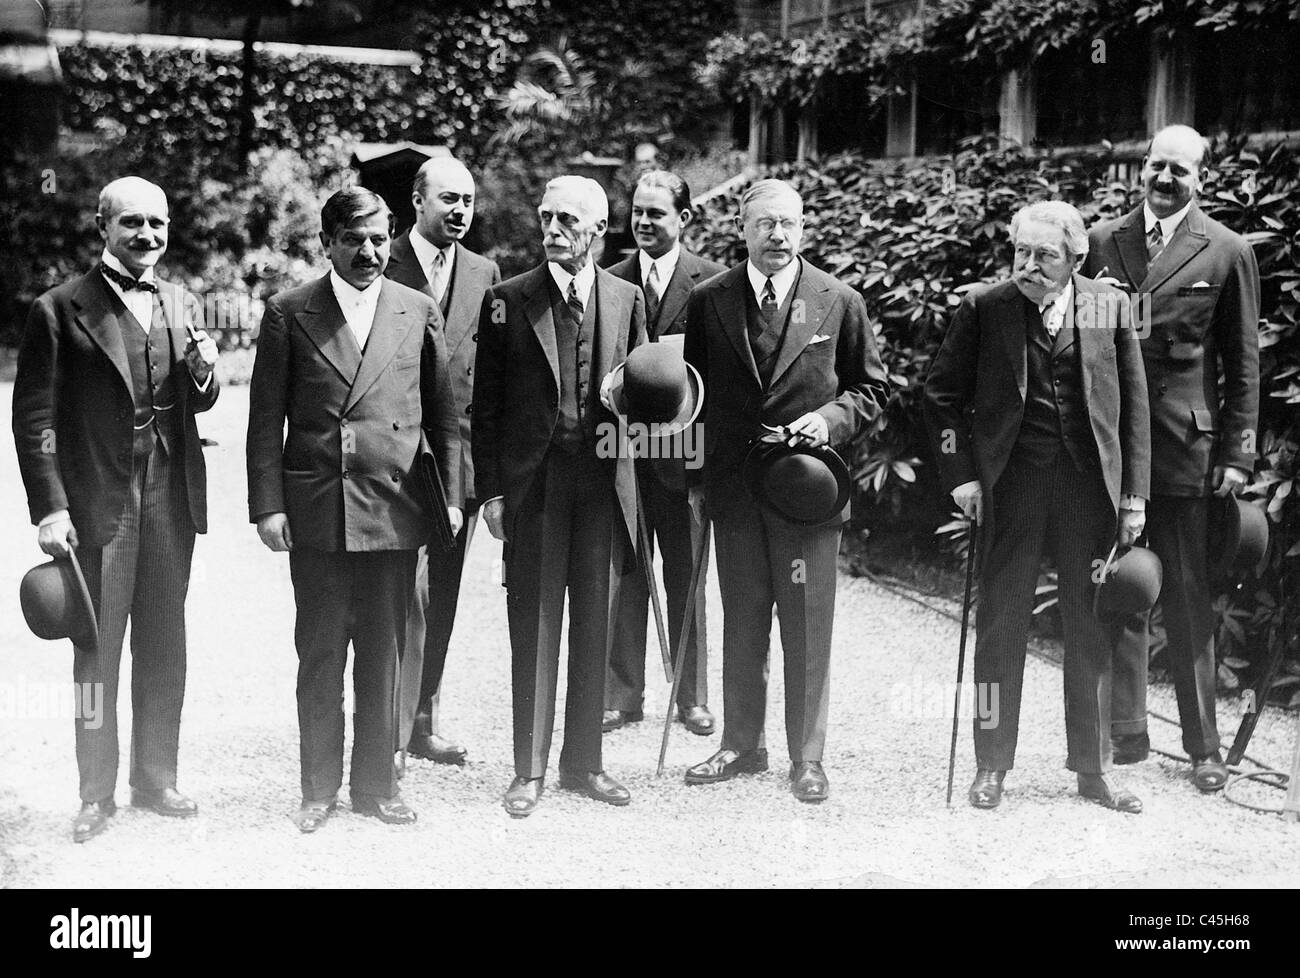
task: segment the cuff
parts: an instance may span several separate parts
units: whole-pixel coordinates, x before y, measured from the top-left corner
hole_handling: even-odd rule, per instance
[[[971,480],[954,487],[949,493],[955,498],[958,493],[969,492],[980,488],[979,480]]]
[[[215,370],[210,370],[206,379],[200,384],[191,371],[190,375],[193,381],[199,393],[206,393],[212,383],[215,372]]]
[[[70,519],[70,514],[68,510],[63,509],[52,512],[41,520],[38,525],[38,528],[58,522],[65,521]]]
[[[1134,512],[1145,512],[1145,507],[1146,501],[1144,497],[1132,494],[1126,494],[1121,497],[1120,508]]]

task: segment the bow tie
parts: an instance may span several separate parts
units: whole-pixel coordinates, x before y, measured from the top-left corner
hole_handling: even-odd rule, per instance
[[[129,275],[123,274],[111,268],[105,264],[101,264],[99,268],[104,277],[124,291],[138,290],[155,294],[158,290],[156,282],[139,280]]]

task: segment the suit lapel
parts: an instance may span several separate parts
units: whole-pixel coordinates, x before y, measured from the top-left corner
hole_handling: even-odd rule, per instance
[[[1075,287],[1071,302],[1066,305],[1061,325],[1053,341],[1052,354],[1053,358],[1057,357],[1068,351],[1076,340],[1076,331],[1075,308],[1080,292],[1077,276],[1074,280]]]
[[[391,250],[389,266],[386,270],[386,276],[401,284],[422,292],[433,299],[433,294],[426,275],[420,266],[410,241],[409,231],[394,240]]]
[[[95,269],[85,276],[74,298],[79,311],[75,319],[79,325],[103,351],[116,368],[128,391],[134,396],[134,388],[119,322],[119,314],[115,309],[115,296],[101,274]]]
[[[1204,217],[1194,202],[1186,216],[1176,230],[1168,245],[1158,256],[1154,264],[1149,268],[1140,288],[1141,292],[1153,292],[1203,249],[1207,247],[1209,242],[1205,229]]]
[[[559,362],[555,330],[547,281],[550,275],[547,265],[543,262],[532,274],[525,290],[525,315],[545,354],[552,371],[556,389],[560,390]]]
[[[618,342],[617,331],[619,324],[630,321],[630,313],[626,308],[624,300],[605,280],[612,278],[607,272],[597,268],[594,285],[595,291],[598,336],[597,345],[598,362],[596,376],[603,378],[613,369],[614,352]]]
[[[470,323],[475,322],[480,309],[473,297],[478,296],[480,300],[490,283],[490,269],[487,263],[479,260],[458,242],[455,247],[455,259],[452,275],[452,280],[449,284],[450,294],[445,328],[448,353],[452,355],[468,335]]]
[[[1126,280],[1134,286],[1138,286],[1147,277],[1148,257],[1142,207],[1140,206],[1135,210],[1130,212],[1117,229],[1114,236]]]
[[[691,290],[697,282],[699,275],[698,267],[689,253],[682,249],[672,275],[660,301],[656,326],[662,324],[666,329],[671,326],[684,306]],[[662,335],[663,330],[657,329],[657,335]]]
[[[788,324],[769,387],[774,387],[788,368],[808,344],[824,323],[829,305],[829,286],[822,280],[819,272],[804,261],[790,311]]]
[[[345,383],[352,385],[361,361],[361,352],[334,295],[327,275],[319,280],[298,318],[299,324],[326,360],[333,366]]]
[[[999,317],[1003,340],[1009,364],[1016,379],[1021,401],[1025,400],[1027,389],[1027,345],[1025,325],[1022,304],[1025,300],[1019,290],[1013,285],[1009,285],[1002,297],[1004,313]]]
[[[342,413],[346,414],[365,394],[387,367],[407,334],[415,323],[415,318],[387,282],[383,282],[375,311],[374,319],[358,369]]]
[[[749,288],[746,270],[746,263],[742,263],[725,275],[720,283],[721,287],[713,298],[716,314],[723,332],[731,343],[742,365],[746,367],[757,386],[762,386],[748,338],[746,323],[747,318],[745,289]]]

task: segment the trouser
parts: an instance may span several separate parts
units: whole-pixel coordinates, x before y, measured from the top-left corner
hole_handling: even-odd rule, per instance
[[[1216,669],[1214,643],[1215,622],[1209,578],[1208,527],[1209,499],[1157,496],[1148,502],[1146,532],[1149,546],[1162,562],[1163,578],[1160,602],[1167,639],[1166,656],[1173,680],[1181,723],[1183,748],[1191,757],[1204,757],[1221,748],[1216,721]],[[1141,733],[1146,731],[1147,715],[1146,705],[1149,615],[1140,615],[1121,621],[1114,650],[1115,682],[1112,698],[1113,734]]]
[[[134,789],[157,790],[176,787],[179,730],[186,676],[186,637],[184,607],[189,581],[195,534],[189,509],[183,464],[169,457],[155,436],[152,453],[135,458],[124,511],[115,536],[103,547],[80,547],[77,553],[96,613],[99,630],[99,652],[74,647],[73,679],[80,691],[99,687],[101,695],[81,693],[77,701],[103,704],[98,716],[80,716],[75,722],[75,740],[82,802],[97,802],[115,794],[119,752],[116,708],[122,647],[128,616],[131,622],[131,691],[132,713],[130,784]]]
[[[606,682],[605,708],[638,713],[642,708],[645,682],[649,586],[656,537],[662,554],[668,640],[674,667],[677,661],[682,624],[689,595],[694,553],[702,537],[702,526],[696,522],[685,495],[668,489],[652,472],[638,472],[642,504],[651,550],[639,559],[634,570],[625,577],[620,590],[619,608]],[[707,643],[705,599],[708,556],[706,552],[701,569],[694,605],[692,630],[688,639],[676,704],[683,710],[696,705],[707,705]]]
[[[406,624],[412,593],[417,551],[330,552],[299,547],[289,552],[296,607],[295,639],[299,660],[297,695],[301,743],[302,795],[304,802],[333,802],[342,783],[344,735],[343,686],[349,641],[353,646],[354,734],[350,776],[351,795],[390,798],[397,794],[393,754],[397,706],[397,665],[406,634]]]
[[[512,651],[513,728],[516,775],[527,778],[541,777],[546,773],[554,720],[561,632],[566,589],[569,597],[569,657],[563,746],[559,760],[560,770],[576,774],[602,771],[601,742],[605,675],[611,627],[626,545],[610,467],[590,453],[572,455],[553,449],[546,455],[518,512],[510,516],[512,535],[506,547],[507,605]]]
[[[804,527],[789,522],[744,497],[733,501],[723,515],[715,518],[717,569],[723,609],[723,678],[724,726],[721,747],[742,752],[764,747],[768,662],[773,604],[777,609],[784,660],[787,745],[792,762],[823,760],[829,705],[829,670],[841,523]]]
[[[1005,771],[1014,767],[1029,628],[1043,550],[1052,554],[1058,573],[1058,598],[1064,636],[1064,689],[1068,769],[1096,775],[1110,769],[1110,649],[1106,630],[1091,614],[1093,560],[1106,555],[1115,533],[1115,513],[1099,473],[1080,473],[1063,450],[1052,464],[1039,467],[1011,462],[992,490],[993,537],[983,561],[976,625],[974,677],[982,702],[998,704],[994,718],[977,716],[974,721],[975,749],[978,767]]]

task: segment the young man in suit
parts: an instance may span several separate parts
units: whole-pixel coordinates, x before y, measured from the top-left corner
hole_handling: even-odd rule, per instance
[[[321,209],[321,240],[333,267],[323,278],[269,298],[262,323],[251,386],[247,449],[250,517],[263,543],[274,552],[288,552],[297,610],[295,638],[299,660],[297,695],[301,738],[302,804],[295,820],[301,832],[316,832],[333,812],[342,782],[344,722],[341,706],[348,644],[352,643],[355,710],[350,786],[353,810],[392,824],[412,823],[417,817],[398,795],[393,759],[396,675],[413,591],[417,549],[428,541],[432,527],[416,469],[423,433],[444,483],[452,532],[460,529],[459,437],[439,314],[432,299],[383,277],[391,243],[392,215],[380,196],[356,186],[336,192]]]
[[[487,291],[480,315],[472,435],[477,493],[489,532],[503,542],[511,642],[515,776],[503,804],[513,818],[533,813],[544,789],[554,717],[560,638],[566,590],[570,606],[568,676],[563,748],[559,760],[560,784],[611,805],[628,805],[630,793],[602,769],[601,743],[605,672],[618,585],[636,533],[634,474],[630,453],[603,450],[617,421],[599,399],[603,380],[644,337],[644,302],[640,289],[595,267],[591,247],[607,228],[608,203],[601,185],[584,177],[559,176],[548,183],[538,211],[547,261]]]
[[[464,560],[477,524],[478,503],[474,496],[473,464],[470,443],[474,353],[477,341],[478,316],[486,290],[501,281],[498,264],[467,249],[461,242],[474,220],[475,183],[465,165],[450,157],[434,157],[422,164],[414,180],[412,199],[417,219],[413,228],[394,239],[386,276],[429,296],[438,304],[442,317],[460,434],[461,464],[457,473],[466,517],[450,554],[420,548],[416,573],[416,592],[408,622],[407,657],[403,662],[404,678],[410,670],[412,682],[403,682],[404,700],[408,685],[415,692],[413,728],[406,740],[405,728],[397,733],[410,754],[438,763],[463,765],[467,750],[454,739],[442,736],[439,725],[441,683],[455,619]]]
[[[99,650],[74,647],[74,683],[102,685],[103,716],[76,719],[76,748],[82,805],[72,827],[75,842],[84,842],[101,832],[116,809],[114,797],[119,756],[116,706],[122,645],[128,616],[131,621],[132,682],[131,803],[171,817],[197,815],[197,804],[176,790],[179,731],[186,672],[185,602],[196,533],[206,532],[206,471],[194,415],[210,408],[218,396],[216,344],[203,332],[200,308],[194,296],[156,276],[155,266],[168,245],[168,203],[161,188],[135,176],[112,181],[101,191],[96,222],[105,245],[98,267],[38,297],[31,310],[19,353],[12,421],[20,468],[41,550],[56,557],[76,547],[99,625]]]
[[[975,719],[974,734],[978,770],[968,796],[975,808],[994,808],[1000,803],[1005,774],[1014,764],[1029,623],[1043,550],[1051,549],[1057,569],[1065,648],[1064,673],[1068,768],[1076,772],[1079,794],[1123,813],[1141,812],[1140,800],[1110,783],[1109,644],[1103,626],[1091,615],[1092,570],[1114,542],[1130,545],[1142,531],[1150,480],[1150,444],[1145,381],[1126,296],[1075,274],[1089,246],[1078,210],[1055,200],[1025,206],[1012,218],[1013,272],[1011,280],[970,291],[955,314],[926,382],[923,406],[942,480],[965,515],[979,523],[978,551],[983,554],[974,659],[974,682],[998,708],[992,717]]]
[[[884,406],[889,388],[862,296],[798,256],[803,226],[803,201],[791,186],[779,180],[760,180],[748,189],[740,203],[740,221],[750,256],[746,262],[694,289],[688,301],[685,356],[705,382],[703,470],[689,470],[691,507],[702,516],[705,505],[715,525],[718,574],[724,613],[724,726],[721,750],[685,773],[688,784],[714,783],[768,768],[764,734],[767,666],[773,603],[777,604],[785,663],[786,723],[792,791],[800,801],[819,802],[828,797],[829,783],[822,764],[829,697],[829,666],[840,535],[849,508],[818,527],[797,526],[754,501],[741,479],[741,465],[750,442],[770,426],[786,426],[815,445],[846,446]]]
[[[1257,451],[1259,276],[1252,248],[1243,238],[1204,214],[1196,202],[1205,174],[1207,144],[1198,132],[1186,126],[1169,126],[1154,135],[1141,169],[1145,200],[1136,210],[1092,229],[1085,273],[1111,281],[1138,297],[1138,308],[1151,318],[1140,343],[1150,395],[1152,434],[1152,498],[1148,516],[1148,543],[1164,564],[1164,584],[1160,599],[1168,641],[1166,654],[1173,677],[1185,749],[1193,763],[1193,782],[1203,793],[1221,790],[1227,779],[1216,722],[1216,671],[1207,523],[1211,498],[1237,494],[1250,479]],[[1112,697],[1116,764],[1144,760],[1149,750],[1147,722],[1148,615],[1125,621],[1115,636],[1115,678]]]
[[[642,288],[646,302],[648,339],[653,343],[663,336],[685,333],[687,298],[694,287],[726,269],[723,265],[698,257],[682,246],[679,237],[692,218],[689,188],[681,178],[667,171],[649,171],[641,176],[633,193],[630,224],[639,248],[635,254],[608,269],[611,274]],[[704,529],[692,517],[685,484],[686,458],[675,456],[640,460],[636,467],[646,525],[652,548],[656,537],[663,556],[663,583],[667,599],[667,627],[674,663],[689,591],[694,548]],[[608,668],[603,728],[609,731],[643,719],[648,591],[646,567],[652,566],[653,549],[623,582],[616,630]],[[714,732],[715,720],[707,705],[707,637],[705,611],[706,565],[698,582],[693,629],[687,643],[677,706],[679,718],[692,733],[706,737]]]

